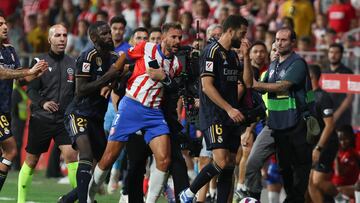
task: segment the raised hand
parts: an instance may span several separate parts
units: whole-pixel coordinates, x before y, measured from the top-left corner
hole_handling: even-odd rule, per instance
[[[29,71],[30,75],[33,75],[37,77],[41,76],[48,68],[48,63],[44,60],[39,60]]]

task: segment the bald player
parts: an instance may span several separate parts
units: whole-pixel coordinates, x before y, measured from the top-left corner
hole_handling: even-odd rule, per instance
[[[29,134],[26,149],[26,157],[19,174],[18,185],[18,203],[25,203],[28,189],[31,185],[33,173],[41,155],[48,150],[51,140],[54,139],[55,147],[59,147],[68,169],[68,176],[72,187],[76,187],[77,153],[71,146],[72,142],[66,131],[64,123],[64,117],[65,109],[72,100],[74,96],[75,86],[74,78],[75,70],[75,60],[64,53],[67,42],[67,30],[63,25],[57,24],[49,28],[49,36],[48,40],[50,45],[50,49],[49,53],[44,54],[33,60],[32,63],[33,64],[40,60],[45,60],[49,66],[48,70],[40,77],[31,81],[27,90],[28,95],[32,101],[31,108],[31,115],[29,123]]]

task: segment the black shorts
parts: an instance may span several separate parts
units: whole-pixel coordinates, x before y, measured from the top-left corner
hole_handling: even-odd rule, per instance
[[[241,132],[242,132],[244,128],[240,126],[229,126],[221,124],[212,124],[212,125],[207,128],[207,129],[202,131],[206,142],[207,150],[220,149],[227,149],[231,152],[236,154],[240,145],[240,140]]]
[[[77,149],[76,144],[76,139],[80,136],[85,135],[89,137],[90,142],[92,151],[94,158],[98,161],[100,160],[104,152],[106,147],[107,141],[103,125],[105,121],[96,119],[89,118],[85,116],[74,114],[70,114],[65,117],[65,125],[66,129],[69,133],[69,135],[72,141],[72,145],[74,149]]]
[[[316,171],[324,173],[328,173],[332,172],[333,165],[333,161],[335,160],[336,155],[338,151],[338,146],[339,144],[337,139],[336,134],[333,134],[329,139],[327,144],[326,145],[322,150],[320,154],[319,160],[317,163],[313,164],[312,169]]]
[[[11,123],[10,114],[8,113],[4,113],[0,112],[0,142],[1,142],[7,139],[12,136],[11,129]]]
[[[25,149],[28,153],[37,155],[48,151],[49,145],[53,138],[56,146],[65,145],[71,145],[71,139],[70,139],[63,123],[48,123],[41,119],[33,117],[30,117],[29,126],[29,132],[27,145]]]

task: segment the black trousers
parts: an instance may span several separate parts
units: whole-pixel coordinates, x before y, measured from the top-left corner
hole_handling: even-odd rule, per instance
[[[133,135],[129,140],[127,144],[128,156],[128,173],[126,181],[129,202],[134,203],[143,203],[143,199],[144,195],[142,189],[143,181],[145,170],[146,160],[149,155],[151,155],[151,151],[149,147],[145,142],[143,136]],[[180,202],[178,198],[179,193],[186,188],[189,187],[189,183],[186,164],[181,152],[180,144],[176,135],[171,135],[170,139],[171,143],[171,162],[169,168],[169,174],[173,176],[175,194],[177,202]]]
[[[278,131],[280,130],[274,130],[272,134],[275,140],[276,154],[279,162],[280,172],[283,178],[284,184],[284,188],[286,192],[287,196],[284,202],[289,203],[301,203],[305,202],[305,194],[308,184],[309,175],[311,167],[312,159],[312,149],[311,145],[307,143],[306,138],[306,126],[305,121],[301,119],[298,124],[294,127],[289,129]]]

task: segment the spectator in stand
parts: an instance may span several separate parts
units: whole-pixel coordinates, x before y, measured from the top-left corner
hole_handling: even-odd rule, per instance
[[[123,0],[121,5],[122,5],[123,10],[122,11],[122,15],[124,16],[127,23],[129,27],[133,30],[137,28],[138,27],[138,23],[140,19],[140,8],[133,8],[131,4],[132,0]]]
[[[229,15],[229,8],[227,7],[222,7],[220,11],[219,16],[217,19],[217,22],[220,24],[222,24]]]
[[[161,11],[162,10],[157,7],[155,7],[156,3],[155,5],[156,1],[154,0],[143,0],[141,6],[142,9],[145,9],[150,11],[151,17],[151,26],[161,26],[162,23],[164,18],[165,18],[165,12],[161,12]]]
[[[37,27],[37,16],[36,14],[32,14],[28,16],[28,22],[29,32],[25,32],[28,33],[32,31],[36,29],[35,28]]]
[[[74,37],[73,44],[73,48],[70,52],[72,56],[77,57],[81,54],[81,52],[92,46],[92,43],[89,38],[88,35],[89,22],[85,20],[80,20],[78,23],[78,35]],[[71,45],[71,44],[72,43],[68,44]]]
[[[317,49],[322,50],[328,50],[331,44],[335,43],[337,41],[337,37],[335,36],[337,36],[336,31],[330,28],[329,27],[326,31],[324,38],[324,40],[325,44],[324,44]]]
[[[78,16],[77,21],[83,20],[83,19],[88,21],[88,22],[92,23],[96,21],[96,17],[95,13],[94,13],[90,10],[91,6],[91,0],[80,0],[80,4],[79,5],[81,12]]]
[[[111,19],[116,16],[121,15],[121,2],[123,1],[113,0],[105,0],[102,2],[102,6],[101,4],[100,9],[108,13],[108,19]]]
[[[339,149],[337,157],[334,164],[334,174],[332,178],[332,182],[337,186],[354,185],[358,178],[359,170],[360,172],[358,163],[359,159],[358,155],[355,149],[355,136],[352,127],[349,125],[344,125],[337,130],[337,134],[339,139]]]
[[[265,43],[268,51],[270,52],[272,49],[272,45],[275,39],[275,36],[276,32],[272,31],[267,31],[265,35]]]
[[[342,36],[342,34],[356,27],[356,15],[355,10],[352,6],[350,2],[342,0],[334,0],[333,5],[332,3],[328,9],[327,16],[327,18],[329,23],[329,27],[333,29],[337,32],[339,36]]]
[[[141,20],[139,26],[142,27],[146,28],[147,29],[151,29],[152,25],[151,26],[152,17],[151,13],[152,14],[150,10],[145,9],[141,11]]]
[[[184,45],[192,44],[193,41],[195,37],[196,32],[194,28],[192,27],[193,21],[193,17],[191,13],[189,12],[185,12],[181,15],[180,19],[183,33],[182,36],[182,40],[181,44]]]
[[[0,5],[0,9],[3,13],[4,17],[5,17],[9,16],[15,12],[17,6],[19,6],[18,3],[19,5],[19,0],[2,0]]]
[[[165,23],[169,23],[172,22],[170,23],[177,22],[179,19],[179,8],[175,5],[173,5],[169,7],[167,13],[165,21]]]
[[[156,44],[160,44],[161,40],[161,28],[157,27],[153,28],[149,31],[149,42],[155,43]]]
[[[61,9],[62,1],[60,0],[51,0],[53,1],[49,1],[49,7],[46,11],[45,13],[48,15],[49,19],[49,25],[53,25],[56,24],[56,18],[59,14]]]
[[[34,30],[30,31],[27,35],[27,40],[30,45],[32,49],[32,52],[37,53],[43,53],[49,51],[48,34],[49,27],[48,22],[48,17],[43,13],[38,13],[37,16],[37,26]]]
[[[239,12],[239,5],[233,2],[232,1],[229,5],[229,15],[237,15]]]
[[[327,28],[327,23],[326,16],[322,14],[317,14],[316,18],[316,22],[313,26],[312,31],[315,38],[315,46],[317,50],[325,45],[325,36]]]
[[[79,16],[80,11],[73,5],[72,0],[64,0],[62,6],[62,8],[59,13],[56,19],[56,23],[63,23],[68,26],[67,27],[69,30],[69,32],[74,33],[76,30],[76,21],[78,14]]]
[[[296,34],[299,38],[303,36],[311,36],[311,26],[314,20],[315,16],[314,10],[312,4],[310,0],[288,0],[281,4],[281,5],[279,9],[279,14],[282,18],[286,16],[292,18],[294,22],[294,29]]]
[[[96,17],[96,21],[101,21],[108,22],[109,17],[107,12],[103,10],[99,10],[98,12],[97,10]]]
[[[344,125],[351,125],[352,115],[352,108],[353,94],[347,93],[349,94],[341,93],[330,93],[331,96],[334,102],[334,117],[335,127],[338,128]],[[335,43],[330,45],[328,52],[328,59],[330,63],[329,68],[324,70],[323,72],[326,73],[349,74],[353,74],[353,71],[347,67],[341,62],[344,51],[343,45]]]
[[[192,15],[194,18],[193,27],[196,27],[196,21],[199,20],[201,29],[206,30],[209,26],[210,25],[214,23],[216,21],[211,17],[209,15],[210,9],[208,3],[204,0],[197,0],[193,1],[193,11]]]
[[[315,57],[314,59],[311,55],[303,53],[304,52],[308,52],[315,51],[314,47],[312,46],[312,42],[310,37],[304,36],[306,37],[301,37],[298,41],[297,47],[297,51],[301,52],[298,54],[301,55],[305,60],[308,64],[314,63]]]
[[[261,23],[255,26],[254,40],[256,41],[260,41],[264,42],[266,37],[266,33],[268,29],[268,28],[267,24],[263,23]]]
[[[297,48],[299,49],[297,50],[303,52],[308,51],[314,51],[314,48],[312,46],[312,42],[310,37],[301,37],[298,42]]]
[[[294,25],[294,20],[290,17],[283,17],[282,19],[282,23],[281,27],[285,27],[289,28],[294,29],[295,23]]]

